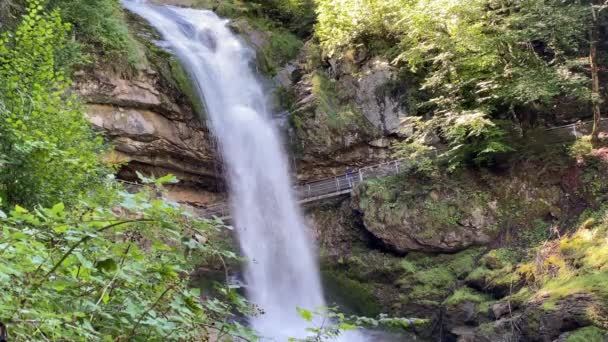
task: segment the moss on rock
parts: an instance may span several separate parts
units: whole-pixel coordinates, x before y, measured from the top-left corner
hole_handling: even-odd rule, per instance
[[[322,271],[323,285],[327,295],[347,310],[351,310],[353,314],[362,315],[370,317],[374,317],[386,311],[382,307],[374,294],[374,289],[372,285],[353,279],[342,273],[328,270]]]
[[[608,340],[608,333],[607,331],[594,326],[588,326],[567,334],[564,342],[603,342]]]

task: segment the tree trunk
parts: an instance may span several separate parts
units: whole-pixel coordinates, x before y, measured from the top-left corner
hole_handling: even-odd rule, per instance
[[[593,122],[593,128],[591,136],[591,141],[596,144],[599,140],[599,134],[601,122],[601,114],[600,101],[601,97],[600,92],[599,78],[597,56],[597,49],[599,38],[599,5],[601,4],[599,0],[592,1],[591,9],[592,13],[592,18],[590,40],[590,62],[592,82],[592,94]]]

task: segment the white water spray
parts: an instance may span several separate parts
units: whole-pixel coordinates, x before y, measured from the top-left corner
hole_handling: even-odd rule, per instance
[[[296,306],[312,310],[324,305],[315,251],[292,192],[286,156],[266,105],[266,96],[250,66],[255,54],[234,35],[227,26],[227,21],[216,16],[213,12],[167,6],[154,6],[135,0],[125,0],[124,5],[131,11],[145,18],[161,33],[172,51],[189,71],[206,106],[211,128],[218,139],[226,167],[234,220],[243,253],[248,260],[245,275],[248,299],[263,310],[264,314],[250,319],[252,327],[264,337],[276,341],[285,341],[290,337],[304,337],[309,324],[296,313]]]

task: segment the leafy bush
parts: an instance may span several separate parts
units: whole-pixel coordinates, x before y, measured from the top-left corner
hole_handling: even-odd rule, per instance
[[[236,258],[232,252],[216,248],[208,241],[221,227],[218,222],[196,219],[154,195],[161,189],[157,186],[143,190],[137,194],[119,193],[116,205],[101,207],[85,201],[70,210],[60,203],[50,207],[30,211],[18,206],[7,215],[0,211],[1,243],[0,287],[3,294],[0,298],[1,321],[7,324],[11,338],[16,341],[51,340],[132,340],[136,341],[157,340],[195,341],[213,334],[219,338],[238,335],[253,339],[249,331],[237,323],[228,323],[238,311],[249,313],[250,308],[236,290],[226,285],[218,286],[215,296],[204,299],[198,289],[189,288],[189,273],[202,261]]]
[[[27,13],[13,36],[6,33],[0,36],[0,152],[0,181],[3,197],[10,202],[30,207],[37,204],[48,205],[59,202],[74,203],[80,194],[101,184],[104,175],[107,171],[99,162],[98,154],[104,151],[103,139],[91,130],[76,97],[69,93],[69,82],[57,60],[57,55],[61,53],[66,45],[66,35],[71,26],[64,23],[56,10],[48,14],[43,11],[44,2],[37,0],[29,0]]]
[[[437,171],[436,150],[428,145],[423,144],[418,141],[404,141],[393,144],[391,147],[394,156],[399,159],[407,159],[414,171],[423,174],[428,174]]]
[[[312,334],[304,339],[294,338],[287,339],[290,342],[316,342],[333,341],[337,339],[348,339],[350,331],[365,327],[366,328],[376,329],[380,327],[397,330],[406,330],[413,327],[429,324],[428,320],[413,318],[393,318],[383,314],[379,315],[377,318],[354,316],[347,316],[342,313],[338,312],[336,308],[321,307],[313,311],[297,308],[298,313],[302,319],[310,323],[312,326],[306,329]]]
[[[582,136],[575,141],[570,148],[570,155],[575,158],[581,158],[591,153],[593,149],[593,145],[591,141],[591,136]]]
[[[491,164],[497,154],[505,153],[513,150],[505,141],[505,132],[493,122],[487,118],[485,114],[480,112],[468,112],[450,117],[442,124],[444,136],[448,141],[451,148],[445,154],[448,158],[449,168],[453,170],[462,164],[472,162],[478,165],[485,164]]]
[[[531,105],[549,105],[558,97],[565,94],[575,97],[580,101],[589,101],[589,78],[585,70],[590,11],[586,2],[533,0],[500,2],[483,0],[414,0],[344,1],[316,0],[318,19],[315,32],[325,56],[343,55],[354,49],[366,49],[373,55],[381,55],[393,60],[393,65],[410,69],[422,77],[421,88],[425,93],[422,109],[432,113],[482,111],[492,115],[513,112]]]
[[[125,16],[118,0],[50,0],[48,7],[58,9],[63,20],[73,24],[75,38],[84,45],[84,51],[86,52],[85,61],[104,63],[118,71],[123,72],[138,68],[145,58],[140,46],[130,33]]]

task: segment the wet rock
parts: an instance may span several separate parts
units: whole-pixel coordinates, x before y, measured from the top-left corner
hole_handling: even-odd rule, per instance
[[[477,304],[473,302],[469,301],[463,301],[455,305],[450,305],[446,308],[445,313],[445,326],[450,330],[456,329],[466,325],[471,326],[475,324],[477,320]]]

